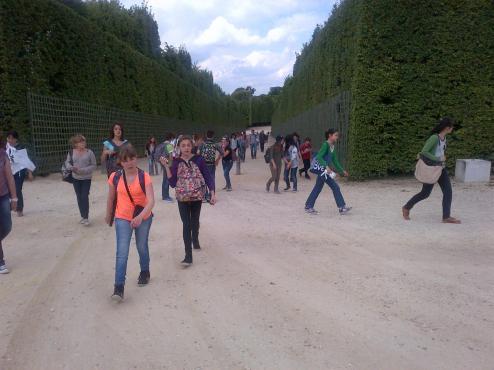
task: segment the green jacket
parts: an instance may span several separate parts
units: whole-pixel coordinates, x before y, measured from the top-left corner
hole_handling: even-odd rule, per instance
[[[332,153],[330,150],[330,146],[326,140],[321,147],[316,157],[316,158],[320,165],[326,167],[328,166],[328,161],[327,163],[324,159],[327,155],[330,160],[329,159],[329,163],[340,175],[343,174],[344,170],[339,161],[337,157],[337,153],[335,148]]]
[[[439,162],[441,161],[441,158],[436,157],[435,152],[436,154],[436,149],[439,144],[439,136],[436,134],[432,134],[426,142],[421,152],[419,153],[430,159],[434,161]]]

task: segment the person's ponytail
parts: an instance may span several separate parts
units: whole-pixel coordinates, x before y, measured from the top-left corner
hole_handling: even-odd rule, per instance
[[[446,128],[455,126],[454,125],[454,121],[449,117],[444,117],[442,118],[441,118],[436,126],[432,129],[431,133],[434,134],[438,134],[444,130]]]

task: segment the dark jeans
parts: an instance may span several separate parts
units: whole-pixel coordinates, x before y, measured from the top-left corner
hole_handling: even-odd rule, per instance
[[[162,190],[162,199],[164,200],[170,198],[169,191],[169,182],[166,171],[167,170],[163,169],[163,173]]]
[[[222,162],[224,175],[226,183],[226,187],[229,189],[231,189],[231,187],[230,172],[233,165],[233,161],[231,160],[226,160],[228,161],[223,160]]]
[[[329,176],[324,176],[318,175],[314,187],[307,200],[305,206],[307,208],[313,208],[318,197],[325,183],[332,189],[335,200],[338,208],[341,208],[345,206],[345,202],[340,190],[339,186],[334,179]]]
[[[440,177],[438,183],[442,191],[443,195],[442,205],[443,211],[443,219],[446,219],[450,217],[451,210],[452,196],[452,189],[449,177],[446,169],[443,169]],[[429,197],[435,184],[423,184],[422,190],[411,198],[404,207],[406,209],[411,210],[415,204]]]
[[[192,245],[199,247],[199,221],[202,203],[201,201],[183,202],[179,201],[178,206],[180,215],[183,225],[183,237],[186,257],[192,257]]]
[[[308,170],[310,169],[310,159],[303,159],[304,168],[299,169],[299,173],[300,175],[305,172],[305,177],[308,178],[309,178]]]
[[[22,212],[24,207],[24,204],[22,190],[27,171],[27,169],[23,169],[16,173],[14,176],[16,191],[18,200],[17,205],[17,210],[18,212]]]
[[[91,179],[85,180],[80,180],[74,179],[73,186],[76,194],[77,200],[78,205],[81,217],[84,219],[88,219],[89,211],[89,196],[91,184]]]
[[[290,182],[294,183],[293,184],[293,189],[296,190],[297,190],[297,175],[296,177],[297,172],[297,168],[290,168],[290,169],[285,167],[284,174],[284,178],[286,185],[287,188],[290,188]]]
[[[2,242],[10,232],[12,228],[11,210],[10,199],[10,195],[8,194],[0,197],[0,265],[4,265],[4,257],[2,245]]]
[[[206,166],[208,169],[214,181],[215,179],[215,174],[216,166],[213,162],[213,164],[206,164]],[[211,198],[210,191],[207,187],[205,196],[208,201]]]
[[[250,144],[251,159],[255,159],[256,158],[257,148],[257,144]]]
[[[274,168],[271,162],[270,164],[271,178],[268,180],[267,185],[268,190],[273,182],[274,182],[274,190],[278,192],[279,183],[281,172],[281,168],[282,164],[280,163],[276,165],[276,171]]]
[[[264,148],[265,144],[264,142],[260,142],[260,148],[261,152],[264,152]]]

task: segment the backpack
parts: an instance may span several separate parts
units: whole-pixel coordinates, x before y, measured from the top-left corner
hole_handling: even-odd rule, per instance
[[[197,164],[191,160],[188,164],[181,159],[177,169],[177,181],[175,190],[177,201],[201,201],[204,199],[206,187],[204,178]]]
[[[112,214],[110,226],[113,224],[115,216],[117,201],[118,192],[117,191],[118,184],[123,174],[123,169],[118,169],[120,170],[115,171],[115,175],[114,175],[112,183],[115,189],[115,198],[113,204]],[[146,195],[145,181],[144,171],[138,168],[138,180],[141,188],[144,194]]]
[[[200,153],[201,155],[204,159],[207,164],[214,164],[216,160],[216,149],[215,144],[207,142],[203,143],[200,149]]]
[[[268,164],[271,162],[272,158],[272,147],[271,147],[267,149],[264,155],[264,159],[267,165]]]

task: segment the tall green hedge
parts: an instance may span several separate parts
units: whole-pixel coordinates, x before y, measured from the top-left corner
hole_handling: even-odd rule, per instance
[[[248,122],[237,112],[234,103],[228,97],[220,98],[214,97],[185,81],[154,60],[143,55],[113,35],[102,31],[95,24],[56,0],[1,0],[0,5],[0,95],[1,129],[13,127],[24,133],[29,133],[26,94],[28,90],[45,95],[62,96],[115,107],[125,110],[155,114],[190,121],[205,122],[217,127],[242,127]]]
[[[459,157],[490,157],[494,151],[494,10],[491,0],[462,1],[450,0],[411,1],[381,0],[372,1],[346,0],[338,7],[323,28],[319,30],[298,59],[294,69],[294,76],[286,81],[280,103],[274,116],[276,124],[281,125],[283,121],[301,111],[308,110],[318,102],[329,98],[343,88],[351,90],[352,98],[349,133],[349,168],[356,177],[369,177],[412,172],[416,155],[439,117],[449,115],[456,119],[458,126],[449,143],[447,163],[451,166]],[[340,87],[334,84],[335,80],[341,82]],[[331,54],[331,61],[326,60]]]

